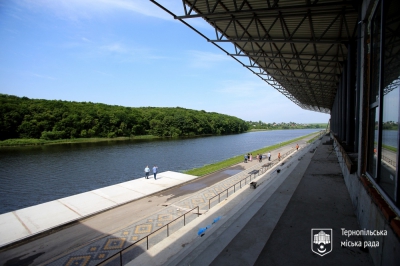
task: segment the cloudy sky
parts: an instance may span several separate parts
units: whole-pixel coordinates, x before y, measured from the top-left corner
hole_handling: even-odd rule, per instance
[[[161,107],[177,107],[221,113],[236,116],[245,120],[269,122],[327,123],[329,115],[302,109],[223,52],[189,28],[149,1],[145,0],[8,0],[0,2],[0,93],[39,99],[51,99],[82,102],[82,101],[134,107],[150,106]],[[182,0],[161,0],[157,1],[178,15],[183,15]],[[208,36],[213,36],[212,28],[199,18],[188,22]]]

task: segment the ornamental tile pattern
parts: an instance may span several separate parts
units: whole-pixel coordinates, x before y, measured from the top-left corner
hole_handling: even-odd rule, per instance
[[[246,187],[250,182],[248,178],[246,182],[237,183],[244,179],[248,175],[247,173],[254,169],[259,169],[262,165],[255,165],[253,168],[247,169],[216,184],[186,198],[174,203],[156,214],[141,220],[123,229],[80,248],[44,265],[83,266],[90,266],[95,265],[115,255],[123,249],[137,242],[140,247],[136,249],[133,246],[132,250],[137,250],[136,256],[141,254],[146,247],[146,240],[138,242],[143,238],[181,216],[188,211],[198,206],[200,210],[208,210],[210,198],[211,200],[211,207],[215,206],[219,200],[218,194],[225,191],[229,188],[228,195],[232,195],[234,190],[237,191],[242,187]],[[149,248],[166,237],[166,230],[161,230],[149,237],[150,241]],[[183,217],[181,222],[180,219],[171,224],[171,227],[179,226],[176,230],[171,228],[170,231],[175,231],[183,226]],[[190,222],[193,218],[197,216],[197,210],[194,210],[193,215],[186,215],[186,223]],[[220,196],[221,199],[226,198],[226,193]],[[231,187],[236,184],[235,188]]]

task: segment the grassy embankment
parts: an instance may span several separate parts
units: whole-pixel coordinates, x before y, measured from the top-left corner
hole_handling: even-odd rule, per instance
[[[104,138],[87,138],[65,139],[54,140],[36,139],[8,139],[0,142],[0,147],[21,146],[28,146],[49,145],[61,144],[80,143],[106,142],[111,141],[119,141],[139,139],[149,139],[164,138],[159,136],[149,135],[138,135],[136,136],[126,137]],[[263,129],[261,130],[250,130],[246,132],[261,131],[268,131]],[[205,136],[207,135],[202,135]]]
[[[307,143],[311,143],[315,141],[316,139],[320,137],[320,134],[319,134],[315,136],[314,137],[307,141]]]
[[[203,166],[203,167],[188,170],[183,173],[197,176],[201,176],[212,173],[219,170],[226,168],[244,161],[243,160],[243,156],[245,155],[239,155],[220,162],[215,163]],[[269,151],[271,151],[283,146],[293,143],[305,138],[313,135],[317,133],[312,133],[307,135],[297,138],[284,142],[250,152],[248,153],[251,153],[255,155],[258,154],[262,153],[263,154]],[[314,141],[315,139],[319,137],[319,133],[318,135],[310,140]]]
[[[388,150],[395,152],[397,152],[397,148],[383,144],[382,143],[382,147]]]
[[[141,136],[128,137],[106,138],[88,138],[66,139],[54,140],[32,139],[10,139],[2,141],[0,141],[0,147],[9,146],[25,146],[46,145],[62,144],[73,143],[83,143],[98,142],[113,141],[117,141],[135,139],[150,139],[159,138],[159,137],[151,135],[143,135]]]

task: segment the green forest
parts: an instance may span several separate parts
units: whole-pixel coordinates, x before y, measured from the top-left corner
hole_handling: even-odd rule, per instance
[[[249,129],[256,130],[266,130],[297,129],[318,128],[322,129],[326,129],[326,128],[328,124],[326,123],[301,123],[301,124],[293,122],[283,123],[285,122],[277,123],[274,122],[270,123],[265,123],[261,121],[256,122],[250,121],[248,121],[249,125]]]
[[[249,128],[248,122],[232,116],[211,112],[192,110],[178,107],[174,108],[144,107],[137,108],[117,106],[88,102],[75,102],[56,100],[44,100],[0,94],[0,140],[15,139],[37,139],[50,140],[84,138],[92,138],[97,137],[104,138],[129,137],[143,135],[151,135],[161,137],[169,137],[230,134],[246,132]]]

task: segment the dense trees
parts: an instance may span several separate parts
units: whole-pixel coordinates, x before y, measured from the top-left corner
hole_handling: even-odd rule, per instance
[[[392,121],[387,121],[382,123],[382,129],[385,130],[398,130],[399,127],[398,122]],[[376,129],[378,129],[377,127],[376,125]]]
[[[286,129],[299,129],[316,128],[326,129],[327,125],[326,123],[317,123],[299,124],[294,122],[284,123],[274,123],[276,122],[270,123],[265,123],[261,121],[256,122],[250,121],[248,121],[249,127],[249,129],[260,129],[265,130]]]
[[[15,138],[40,138],[49,140],[87,137],[110,137],[142,135],[169,136],[173,137],[180,136],[189,136],[211,134],[224,134],[241,133],[248,129],[248,123],[236,117],[215,113],[191,110],[182,108],[160,108],[148,107],[134,108],[87,102],[72,102],[56,100],[39,100],[0,94],[0,140]]]

